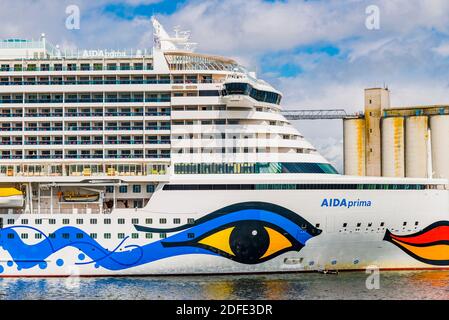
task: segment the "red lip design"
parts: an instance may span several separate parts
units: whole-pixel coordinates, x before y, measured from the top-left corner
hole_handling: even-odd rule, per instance
[[[384,240],[389,242],[395,245],[408,254],[418,260],[427,264],[436,265],[449,265],[449,221],[440,221],[435,223],[434,223],[423,230],[414,234],[403,236],[394,235],[388,229],[385,235]]]

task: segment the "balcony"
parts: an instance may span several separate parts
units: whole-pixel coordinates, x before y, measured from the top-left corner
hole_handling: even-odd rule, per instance
[[[123,116],[127,117],[134,116],[143,116],[143,112],[105,112],[105,116]]]
[[[147,154],[146,156],[147,160],[148,158],[153,159],[168,159],[172,156],[169,154]]]
[[[66,143],[64,144],[69,145],[98,145],[103,144],[103,141],[78,141],[68,140],[64,142]]]
[[[157,145],[164,145],[171,144],[171,141],[169,140],[148,140],[144,143],[148,144]]]
[[[80,155],[78,154],[76,155],[69,154],[64,157],[67,159],[103,159],[103,155],[90,155],[92,154],[86,155],[88,154]]]
[[[142,145],[143,143],[143,141],[141,140],[107,140],[105,144],[112,145]]]
[[[104,129],[101,127],[68,127],[67,130],[70,131],[101,131]]]
[[[57,103],[63,103],[63,99],[61,98],[59,99],[25,99],[25,103],[32,104],[38,104]],[[22,103],[21,101],[20,103]]]
[[[56,159],[61,159],[64,157],[61,155],[25,155],[25,159],[41,160]]]
[[[121,71],[136,71],[153,70],[152,65],[151,67],[143,66],[89,66],[82,66],[75,65],[71,66],[48,66],[44,67],[30,66],[25,66],[18,68],[5,67],[0,69],[0,72],[12,72],[10,71],[19,72],[43,72],[66,71],[116,71],[114,70]]]
[[[105,130],[110,131],[132,131],[130,130],[142,131],[143,129],[143,127],[141,126],[135,126],[131,127],[125,126],[121,126],[119,127],[106,127]]]
[[[6,118],[15,117],[22,117],[22,113],[2,113],[1,112],[0,117]]]
[[[26,126],[25,131],[39,131],[43,132],[50,131],[63,131],[63,128],[61,127],[27,127]]]
[[[42,104],[65,103],[126,103],[141,103],[145,102],[150,103],[168,103],[171,101],[171,97],[165,97],[157,98],[151,97],[146,99],[142,98],[87,98],[79,98],[55,99],[1,99],[0,104],[21,104],[25,103],[30,104]]]
[[[149,130],[169,130],[172,128],[169,126],[148,126],[144,129]]]
[[[65,116],[70,117],[102,117],[103,115],[103,113],[101,112],[69,112],[65,113]]]
[[[62,145],[62,141],[25,141],[24,145]]]
[[[22,128],[21,127],[17,128],[19,127],[10,128],[12,127],[2,127],[1,126],[0,131],[22,131]]]
[[[146,112],[145,115],[148,116],[170,116],[171,114],[171,112]]]
[[[63,114],[61,113],[25,113],[25,117],[63,117]],[[20,117],[22,116],[21,114]]]
[[[103,103],[103,98],[67,98],[66,100],[65,98],[65,103]]]
[[[124,155],[108,154],[104,157],[107,159],[143,159],[143,154],[128,155],[126,154]]]

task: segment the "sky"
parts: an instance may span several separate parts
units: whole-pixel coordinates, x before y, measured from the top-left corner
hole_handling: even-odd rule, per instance
[[[44,32],[50,42],[69,48],[90,49],[143,49],[152,47],[151,15],[155,15],[170,32],[176,25],[191,31],[193,41],[198,43],[197,51],[231,57],[236,59],[284,94],[282,106],[286,109],[324,109],[343,108],[350,112],[363,111],[363,88],[388,86],[391,92],[392,106],[431,104],[449,104],[448,84],[449,80],[449,0],[208,0],[0,0],[0,38],[37,38]],[[293,123],[338,169],[342,169],[342,122],[337,121],[302,121]],[[67,7],[76,5],[80,11],[80,29],[66,29]]]

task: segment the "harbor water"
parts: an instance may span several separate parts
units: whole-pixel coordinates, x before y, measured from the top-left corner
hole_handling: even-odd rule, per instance
[[[337,274],[322,274],[318,273],[300,274],[252,275],[226,276],[155,277],[125,278],[68,278],[30,279],[26,278],[18,279],[0,279],[0,300],[37,300],[41,299],[62,300],[82,299],[86,300],[99,299],[155,300],[224,300],[231,299],[243,300],[252,299],[257,300],[267,299],[271,300],[338,299],[344,300],[361,299],[371,300],[384,299],[414,299],[418,300],[435,299],[449,299],[449,271],[409,271],[405,272],[380,272],[377,285],[370,285],[369,275],[363,272],[346,272]]]

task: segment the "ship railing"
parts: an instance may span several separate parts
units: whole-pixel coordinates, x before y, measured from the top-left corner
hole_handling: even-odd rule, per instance
[[[0,86],[23,86],[46,85],[109,85],[122,85],[145,84],[177,84],[181,85],[198,84],[210,84],[223,83],[225,80],[207,80],[193,81],[195,80],[186,81],[157,80],[151,79],[130,79],[128,80],[74,80],[61,80],[27,81],[0,81]]]

